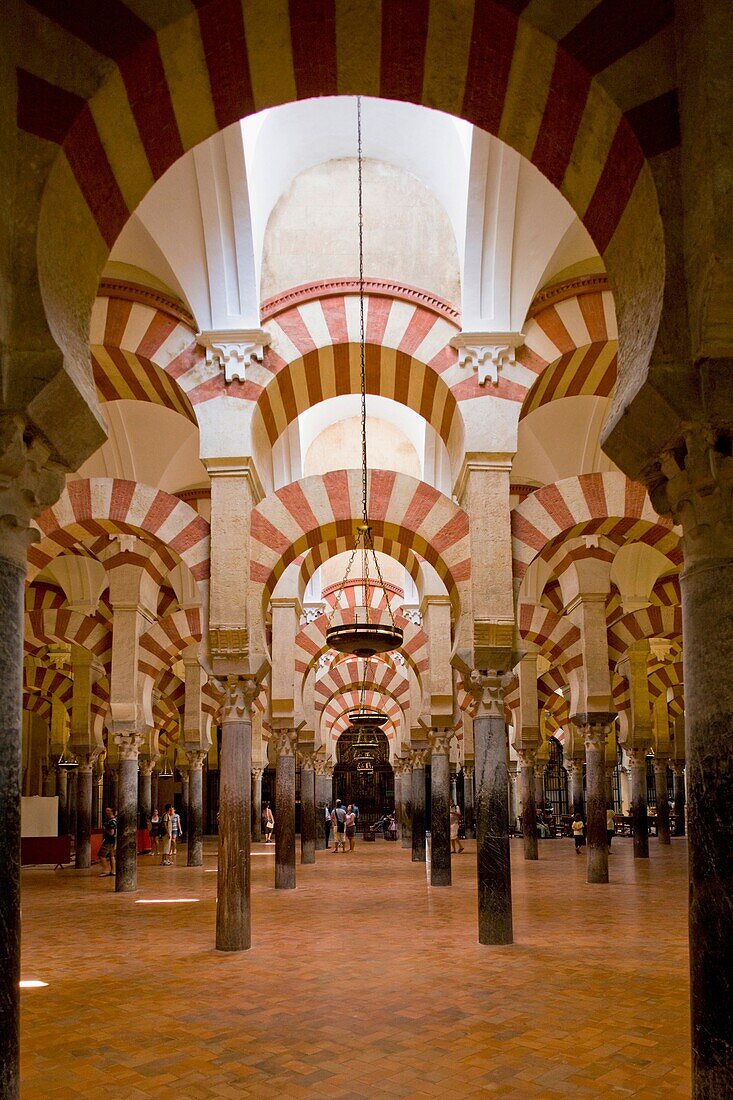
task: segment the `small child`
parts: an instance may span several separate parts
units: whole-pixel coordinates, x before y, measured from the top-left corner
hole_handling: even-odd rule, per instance
[[[580,814],[576,812],[572,825],[572,829],[574,838],[576,854],[579,854],[581,849],[584,844],[584,823]]]

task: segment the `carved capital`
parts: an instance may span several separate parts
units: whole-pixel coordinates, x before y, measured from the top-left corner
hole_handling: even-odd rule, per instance
[[[200,749],[186,750],[186,755],[189,767],[195,771],[201,770],[208,754],[206,750]]]
[[[411,750],[410,758],[410,766],[411,770],[418,769],[424,769],[429,761],[429,749],[425,748]]]
[[[315,771],[315,765],[316,759],[314,750],[298,749],[298,753],[301,770],[311,771]]]
[[[489,378],[493,385],[498,385],[500,371],[507,366],[513,366],[516,360],[515,353],[517,347],[524,343],[524,335],[519,333],[462,332],[449,341],[452,346],[457,349],[459,366],[472,368],[477,371],[479,385],[484,385]]]
[[[535,766],[537,751],[536,747],[526,747],[517,751],[518,760],[522,769]]]
[[[137,730],[120,730],[113,733],[114,741],[118,748],[118,753],[121,760],[133,760],[138,761],[140,749],[145,741],[145,733]]]
[[[450,749],[452,740],[454,736],[452,731],[437,730],[431,732],[429,736],[431,755],[450,755]]]
[[[197,334],[197,341],[205,347],[207,364],[224,370],[226,384],[236,380],[245,381],[247,371],[255,363],[262,363],[265,349],[271,342],[271,336],[261,328],[205,331]]]
[[[29,525],[46,508],[58,500],[64,486],[64,468],[50,460],[51,448],[41,437],[34,434],[23,417],[17,414],[2,412],[0,416],[0,554],[25,568],[28,546],[40,537],[37,529]]]
[[[464,765],[463,770],[464,782],[469,782],[473,779],[474,773],[474,766],[470,765]]]
[[[257,782],[261,781],[263,774],[263,769],[258,767],[253,767],[251,772],[253,780]]]
[[[290,728],[285,728],[273,731],[273,735],[276,757],[284,756],[293,757],[296,755],[297,745],[297,730]]]
[[[252,705],[259,692],[259,685],[255,679],[240,677],[229,677],[225,679],[212,681],[218,694],[222,697],[222,721],[234,721],[241,720],[247,712],[251,714]]]
[[[139,758],[138,765],[140,774],[144,776],[152,775],[157,759],[158,758]]]
[[[571,721],[578,727],[583,738],[586,750],[595,750],[600,751],[604,749],[607,739],[615,720],[615,714],[598,712],[599,713],[580,713],[571,717]]]
[[[646,761],[648,753],[648,749],[644,746],[630,747],[625,747],[625,751],[629,768],[641,768],[646,769]]]
[[[648,480],[650,496],[654,506],[662,515],[670,515],[683,529],[682,541],[686,569],[702,561],[733,558],[733,458],[730,454],[730,433],[719,432],[704,424],[696,423],[685,426],[684,444],[672,451],[665,452]]]
[[[467,691],[475,701],[475,718],[487,717],[487,716],[504,718],[503,695],[503,685],[504,675],[498,672],[473,669],[465,680],[464,685]]]

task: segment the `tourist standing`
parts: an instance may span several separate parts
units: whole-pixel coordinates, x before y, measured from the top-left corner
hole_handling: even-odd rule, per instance
[[[149,824],[149,834],[151,845],[151,854],[156,857],[159,853],[159,839],[161,835],[161,822],[158,807],[153,809]]]
[[[340,846],[343,852],[346,850],[345,837],[345,826],[346,812],[341,803],[341,799],[337,799],[334,809],[331,816],[331,822],[334,834],[335,845],[334,852],[338,852]]]
[[[615,833],[615,811],[610,807],[607,811],[607,839],[609,854],[611,854],[611,843]]]
[[[267,844],[271,843],[275,823],[273,814],[269,802],[266,802],[263,809],[263,823],[265,834],[265,843]]]
[[[581,849],[585,843],[584,832],[584,823],[580,813],[576,813],[572,824],[572,828],[575,845],[576,854],[580,854]]]
[[[331,811],[327,803],[325,805],[325,847],[327,850],[330,846],[331,822]]]
[[[451,851],[456,854],[461,853],[465,850],[459,839],[459,834],[461,822],[461,813],[460,809],[456,803],[452,801],[450,809],[450,831]]]
[[[163,843],[161,865],[169,866],[172,862],[170,857],[172,834],[171,811],[171,804],[166,804],[163,815],[161,835]]]
[[[356,826],[357,815],[354,811],[353,805],[349,805],[345,817],[345,838],[348,842],[350,852],[354,851],[355,846]]]
[[[171,807],[170,814],[170,821],[171,831],[170,836],[171,840],[170,844],[169,857],[172,864],[177,854],[177,841],[182,835],[182,828],[181,819],[174,807]]]
[[[105,810],[105,817],[103,823],[103,835],[102,844],[99,851],[99,858],[102,869],[100,877],[115,877],[115,856],[117,832],[117,821],[113,810],[108,806]]]

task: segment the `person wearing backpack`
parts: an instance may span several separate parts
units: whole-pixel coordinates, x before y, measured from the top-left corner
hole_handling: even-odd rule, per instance
[[[344,853],[346,850],[346,836],[345,831],[347,814],[341,803],[341,799],[337,799],[335,805],[331,818],[335,842],[334,852],[338,852],[339,846]]]
[[[172,829],[171,810],[172,808],[170,804],[166,804],[160,827],[161,829],[161,837],[163,841],[163,845],[161,865],[172,865],[172,861],[170,857],[172,838]]]

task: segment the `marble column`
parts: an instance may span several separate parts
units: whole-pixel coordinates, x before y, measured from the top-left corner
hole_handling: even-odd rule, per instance
[[[425,767],[427,760],[427,750],[421,749],[412,751],[411,790],[412,813],[411,818],[411,838],[412,862],[425,862],[426,858],[425,786]]]
[[[49,764],[43,764],[43,776],[42,793],[44,797],[53,797],[55,794],[55,781],[54,768]]]
[[[250,895],[251,865],[251,776],[252,704],[259,691],[256,680],[233,677],[218,683],[224,697],[222,708],[220,765],[216,931],[216,949],[224,951],[237,951],[249,949],[251,945],[251,918]]]
[[[431,748],[431,850],[430,883],[432,887],[451,886],[450,804],[451,800],[450,745],[452,734],[442,731],[431,734],[430,740]]]
[[[58,835],[63,836],[68,835],[68,823],[67,800],[68,795],[67,768],[56,765],[56,789],[58,800]]]
[[[104,810],[107,806],[116,810],[115,786],[114,773],[116,770],[116,764],[114,768],[108,765],[104,769],[103,775],[102,792],[102,813],[104,816]]]
[[[316,862],[316,812],[315,789],[315,766],[312,752],[300,752],[301,777],[301,864],[312,864]]]
[[[400,835],[403,810],[403,782],[404,770],[401,759],[395,757],[393,762],[394,784],[394,809],[397,826],[397,835]]]
[[[187,866],[203,866],[203,765],[208,754],[205,749],[188,749],[187,753],[188,767],[188,814],[187,837]]]
[[[283,729],[276,733],[276,748],[277,754],[274,815],[275,819],[275,889],[296,889],[295,840],[295,825],[296,753],[297,733],[292,729]]]
[[[181,777],[181,815],[182,829],[185,835],[188,833],[189,823],[188,819],[189,813],[188,797],[189,787],[189,779],[188,766],[179,764],[176,769]]]
[[[147,828],[152,812],[152,774],[155,764],[154,760],[141,758],[138,762],[139,774],[139,815],[142,828]]]
[[[0,558],[0,899],[0,1097],[16,1100],[20,1093],[19,1054],[20,1010],[20,830],[24,609],[25,567],[23,561],[11,561],[3,554]]]
[[[534,774],[535,814],[538,807],[544,806],[544,773],[545,763],[535,761],[534,770]]]
[[[655,756],[654,761],[654,772],[655,776],[657,833],[660,843],[669,845],[671,841],[670,836],[670,824],[669,803],[667,789],[667,759]]]
[[[401,817],[397,824],[400,832],[400,842],[403,849],[412,851],[412,761],[411,756],[403,758],[402,771],[402,792]]]
[[[457,772],[452,770],[450,771],[450,801],[456,804],[458,803],[457,784]]]
[[[463,768],[464,786],[464,809],[463,820],[466,836],[468,838],[473,838],[475,834],[474,788],[474,769],[473,765],[465,764]]]
[[[326,805],[331,809],[331,799],[332,777],[326,763],[319,760],[316,764],[315,782],[316,786],[316,844],[318,850],[326,850],[325,812]]]
[[[674,814],[675,820],[674,835],[680,837],[685,835],[685,806],[686,802],[685,781],[685,769],[683,764],[674,764]]]
[[[648,823],[646,770],[647,751],[646,747],[626,748],[629,771],[632,827],[633,835],[633,850],[634,858],[649,858],[649,836]]]
[[[536,755],[536,748],[527,747],[517,751],[521,769],[520,774],[520,795],[522,806],[522,827],[524,860],[538,860],[538,852],[536,789],[535,765]]]
[[[606,792],[605,751],[607,739],[616,715],[605,713],[589,713],[573,717],[575,724],[580,726],[585,745],[586,761],[587,816],[586,821],[587,883],[608,883],[608,844],[606,824],[607,804]]]
[[[94,755],[88,756],[81,761],[77,770],[77,801],[75,865],[76,869],[88,869],[91,865],[91,839]]]
[[[568,759],[565,764],[569,780],[569,794],[570,810],[573,815],[580,814],[581,818],[585,819],[585,809],[583,785],[583,764],[582,760],[576,759]]]
[[[263,769],[259,767],[253,767],[252,772],[252,840],[259,843],[262,839],[262,783]]]
[[[606,763],[604,768],[605,776],[605,786],[606,804],[607,808],[613,808],[613,776],[616,766],[615,764],[610,764]]]
[[[474,727],[477,868],[478,882],[478,939],[481,944],[492,945],[513,943],[510,857],[509,847],[507,739],[500,674],[473,670],[466,686],[476,700]]]
[[[156,808],[161,809],[159,805],[159,776],[156,768],[154,769],[151,775],[151,809]]]
[[[115,738],[119,751],[117,825],[115,892],[130,892],[137,889],[137,835],[138,813],[138,764],[139,750],[143,739],[141,734],[132,731],[115,733]]]
[[[509,831],[511,836],[516,829],[518,818],[518,797],[517,793],[518,775],[517,769],[519,761],[510,759],[508,763],[508,811]]]
[[[67,834],[75,838],[77,830],[77,801],[78,779],[78,767],[67,769]]]

